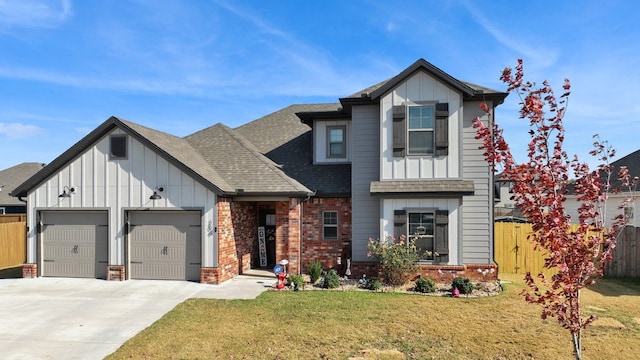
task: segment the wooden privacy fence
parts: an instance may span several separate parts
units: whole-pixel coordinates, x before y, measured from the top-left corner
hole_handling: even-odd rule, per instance
[[[22,265],[26,259],[26,222],[12,222],[10,223],[0,223],[0,270]]]
[[[639,267],[640,257],[640,248],[638,245],[638,239],[640,236],[640,228],[631,226],[626,226],[621,232],[617,240],[616,247],[613,254],[613,259],[605,266],[605,276],[620,277],[640,277],[640,271]]]
[[[0,223],[24,222],[26,222],[26,215],[24,214],[0,214]]]
[[[528,271],[536,275],[541,272],[549,277],[557,272],[543,267],[546,254],[540,251],[535,251],[533,243],[527,238],[532,232],[532,224],[524,223],[503,223],[499,222],[494,224],[494,236],[495,260],[499,267],[499,271],[503,273],[524,274]],[[617,240],[616,248],[613,254],[613,259],[605,266],[605,276],[630,277],[640,277],[640,248],[638,244],[640,237],[640,228],[627,226],[622,231]],[[579,225],[572,225],[572,230],[576,229]]]
[[[499,272],[503,273],[520,274],[525,274],[529,272],[536,275],[541,272],[548,276],[554,275],[554,271],[543,268],[544,264],[544,254],[540,251],[534,250],[534,244],[527,238],[532,232],[532,224],[526,223],[514,223],[498,222],[494,224],[494,242],[495,260],[498,265]]]

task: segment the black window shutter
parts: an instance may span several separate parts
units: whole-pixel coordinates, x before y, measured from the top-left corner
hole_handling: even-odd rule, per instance
[[[393,127],[392,131],[393,141],[393,156],[397,157],[401,157],[405,156],[406,152],[406,107],[402,105],[393,106]]]
[[[438,156],[444,155],[448,155],[448,120],[449,114],[448,103],[436,103],[435,131],[435,155]]]
[[[435,217],[435,242],[434,246],[435,250],[438,254],[437,258],[439,262],[445,263],[449,261],[449,254],[448,231],[448,216],[449,212],[446,210],[436,210]]]
[[[397,240],[398,239],[403,235],[406,235],[406,227],[407,219],[406,210],[394,210],[394,234]]]

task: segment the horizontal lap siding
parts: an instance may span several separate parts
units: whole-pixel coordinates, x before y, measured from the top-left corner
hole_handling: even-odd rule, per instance
[[[472,125],[472,119],[478,116],[485,116],[484,121],[488,119],[481,110],[478,101],[464,104],[464,111],[462,135],[462,177],[466,180],[474,180],[475,195],[463,196],[462,217],[462,241],[461,245],[462,257],[462,262],[466,264],[485,264],[493,262],[492,231],[491,223],[492,219],[491,209],[492,195],[490,184],[491,175],[488,163],[484,160],[483,151],[479,149],[480,141],[475,138],[476,132]]]
[[[378,198],[370,195],[370,182],[379,180],[380,172],[380,132],[379,111],[377,106],[361,106],[353,108],[352,127],[355,134],[354,138],[352,172],[352,237],[353,257],[354,261],[365,261],[370,260],[366,257],[368,240],[371,237],[378,237],[380,226],[380,203]]]

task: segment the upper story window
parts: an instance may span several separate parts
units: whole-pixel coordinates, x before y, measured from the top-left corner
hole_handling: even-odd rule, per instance
[[[408,110],[408,154],[430,154],[434,153],[434,106],[411,106]]]
[[[338,211],[323,211],[323,240],[337,240],[338,236]]]
[[[392,107],[393,120],[392,127],[393,157],[403,157],[407,155],[428,155],[441,156],[448,155],[449,140],[448,139],[448,120],[449,114],[448,103],[432,103],[426,104],[397,105]]]
[[[339,126],[327,126],[327,158],[346,158],[346,126],[343,125]]]
[[[123,134],[119,134],[117,135],[111,135],[110,140],[110,150],[109,155],[110,159],[127,159],[127,136]]]

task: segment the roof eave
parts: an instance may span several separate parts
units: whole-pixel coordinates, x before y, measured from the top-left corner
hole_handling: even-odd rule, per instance
[[[303,123],[311,127],[313,126],[313,121],[317,119],[321,119],[332,120],[339,119],[350,120],[349,114],[342,109],[341,110],[331,111],[310,111],[296,112],[295,114],[301,121]]]

